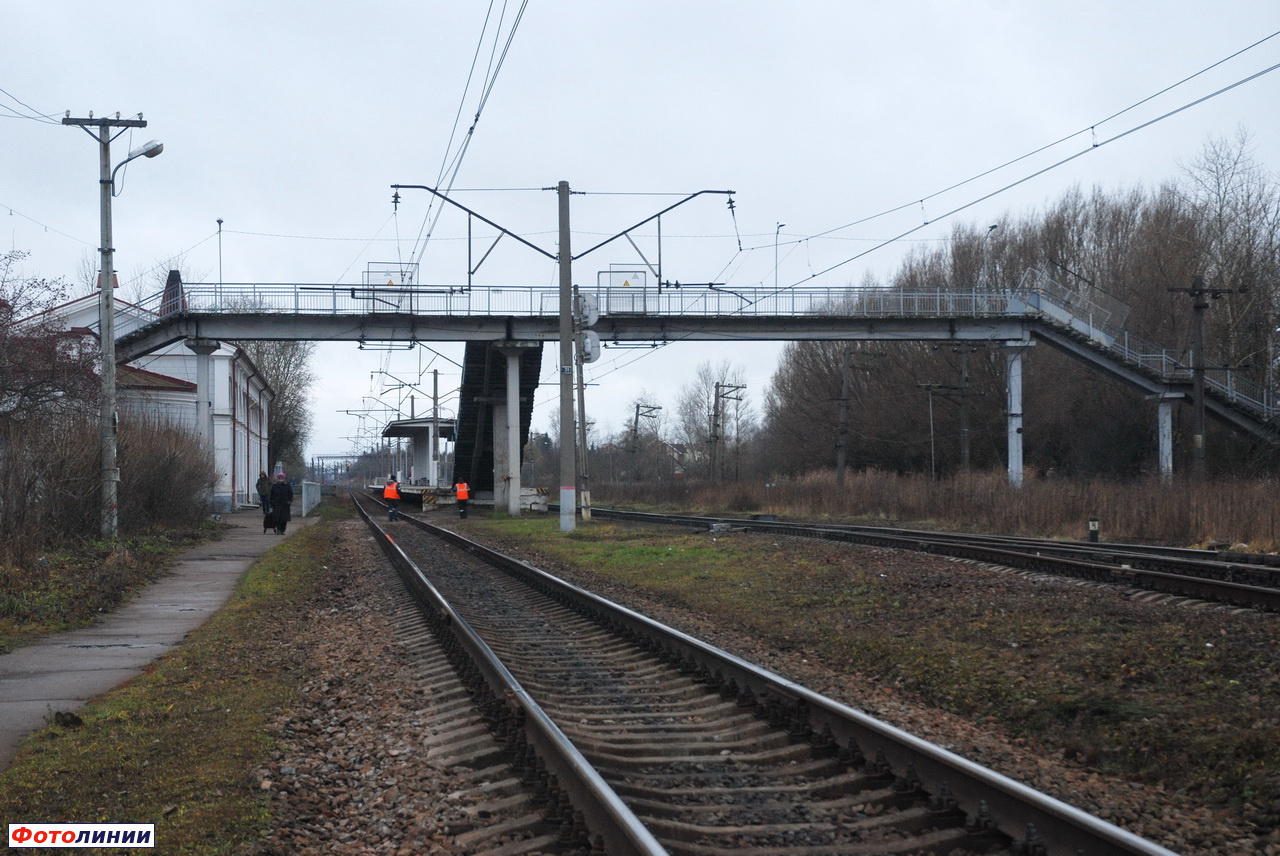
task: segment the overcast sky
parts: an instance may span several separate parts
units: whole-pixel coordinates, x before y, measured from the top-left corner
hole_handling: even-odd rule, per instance
[[[390,184],[435,184],[460,152],[454,185],[459,201],[554,253],[557,181],[594,195],[573,197],[575,253],[673,202],[672,197],[635,195],[734,189],[735,222],[720,195],[700,198],[663,218],[663,273],[682,282],[840,286],[888,276],[910,248],[946,239],[957,221],[984,225],[1043,206],[1074,186],[1116,189],[1176,179],[1209,139],[1252,132],[1255,159],[1280,171],[1280,71],[1269,73],[1138,131],[1126,132],[1280,63],[1280,36],[1222,62],[1280,30],[1280,4],[1272,0],[1115,0],[832,2],[551,0],[376,2],[3,1],[5,44],[0,69],[0,249],[28,251],[24,273],[74,280],[98,244],[97,149],[84,131],[56,123],[64,115],[143,114],[150,126],[114,144],[115,159],[149,138],[165,142],[162,156],[129,164],[114,209],[116,263],[124,281],[176,257],[189,281],[357,283],[372,263],[422,258],[422,282],[464,282],[466,220],[446,211],[421,246],[428,194],[406,190],[397,211]],[[681,345],[654,350],[610,349],[589,370],[588,416],[607,434],[627,426],[637,395],[670,409],[698,363],[728,360],[745,371],[749,400],[758,407],[775,365],[778,345]],[[362,420],[338,411],[373,407],[386,372],[429,390],[434,367],[448,408],[456,398],[458,347],[381,354],[331,342],[317,347],[313,454],[348,452]],[[555,286],[556,268],[543,256],[505,240],[477,276],[483,283]],[[630,244],[621,241],[575,264],[575,281],[588,286],[611,264],[640,262]],[[554,349],[547,349],[534,426],[545,431],[555,414]],[[1004,171],[938,196],[938,191],[1064,138],[1069,139]],[[1088,153],[950,217],[947,213],[1086,149]],[[925,228],[818,277],[812,275],[927,221]],[[1116,118],[1104,120],[1220,62],[1218,66]],[[465,150],[461,147],[485,91],[483,109]],[[653,230],[636,241],[654,259]],[[823,234],[902,205],[896,213]],[[14,113],[52,116],[52,123],[12,117]]]

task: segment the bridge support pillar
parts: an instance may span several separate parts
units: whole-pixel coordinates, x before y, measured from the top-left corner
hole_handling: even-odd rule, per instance
[[[213,388],[210,356],[221,346],[216,340],[196,338],[188,338],[185,343],[187,348],[196,353],[196,423],[197,433],[210,455],[214,454],[212,423],[212,400]]]
[[[1023,436],[1022,389],[1022,360],[1025,350],[1034,343],[1029,341],[1006,345],[1007,377],[1007,429],[1008,433],[1007,450],[1009,483],[1014,487],[1021,487],[1023,483]]]
[[[1186,397],[1184,393],[1163,393],[1147,397],[1148,399],[1157,401],[1158,465],[1160,480],[1165,483],[1172,481],[1174,468],[1173,461],[1173,405]]]
[[[505,401],[495,401],[491,407],[492,414],[494,501],[494,512],[511,514],[510,501],[512,482],[510,462],[510,438],[513,434],[509,414],[512,410]],[[518,496],[519,485],[517,474],[516,481],[516,495]]]
[[[1171,482],[1173,474],[1172,402],[1166,401],[1161,401],[1158,407],[1159,474],[1162,482]]]
[[[521,437],[520,424],[520,366],[522,355],[532,346],[541,347],[541,343],[521,344],[497,347],[506,359],[506,393],[504,402],[493,406],[495,510],[500,510],[505,505],[508,515],[519,516],[521,491],[520,456]]]

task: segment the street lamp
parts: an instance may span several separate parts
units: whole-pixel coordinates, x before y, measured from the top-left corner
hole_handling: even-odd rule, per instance
[[[154,139],[134,149],[112,170],[109,144],[127,129],[145,127],[146,123],[141,117],[121,120],[118,113],[115,118],[72,119],[69,115],[62,120],[62,124],[80,126],[100,144],[100,288],[99,318],[101,393],[99,412],[99,426],[101,450],[101,536],[111,540],[118,536],[118,483],[120,477],[116,459],[117,455],[116,369],[114,324],[113,263],[111,200],[115,194],[114,183],[115,174],[127,163],[139,157],[153,158],[162,152],[164,144]],[[121,129],[113,135],[112,130]]]
[[[777,289],[778,283],[778,242],[780,231],[787,224],[778,222],[775,229],[774,250],[774,288]]]
[[[990,278],[989,267],[989,240],[993,232],[999,228],[999,223],[989,225],[989,226],[981,241],[981,268],[979,274],[979,284],[985,290],[989,289],[989,282]]]

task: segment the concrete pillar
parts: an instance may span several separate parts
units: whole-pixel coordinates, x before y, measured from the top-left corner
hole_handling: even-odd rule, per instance
[[[1159,471],[1161,481],[1167,483],[1171,481],[1173,476],[1173,418],[1172,413],[1173,401],[1163,399],[1159,401],[1157,410],[1158,420]]]
[[[493,438],[494,462],[495,510],[501,510],[504,504],[509,515],[516,516],[520,514],[521,479],[520,470],[521,435],[520,424],[520,380],[522,355],[532,348],[541,348],[541,342],[512,341],[495,346],[506,359],[506,392],[502,402],[493,401]]]
[[[210,455],[214,455],[214,440],[212,426],[212,406],[213,388],[211,366],[211,354],[219,349],[220,345],[216,340],[192,338],[188,338],[185,345],[197,355],[196,374],[196,426],[198,434]]]
[[[520,402],[519,404],[521,350],[510,349],[505,352],[507,364],[506,390],[508,429],[506,438],[507,450],[508,511],[511,516],[518,517],[520,513],[521,477],[520,470]]]
[[[1158,467],[1160,480],[1166,483],[1171,482],[1173,475],[1173,407],[1175,403],[1186,398],[1186,394],[1179,392],[1169,392],[1147,396],[1147,400],[1153,400],[1157,403]]]
[[[509,415],[510,409],[507,403],[494,401],[491,408],[492,414],[492,422],[494,481],[494,509],[499,512],[506,507],[509,511],[510,474],[509,453],[509,435],[511,431]]]
[[[1008,473],[1009,483],[1015,487],[1021,487],[1023,483],[1023,424],[1022,401],[1022,359],[1024,351],[1033,343],[1024,342],[1006,346],[1007,374],[1007,423],[1008,439],[1007,443]]]

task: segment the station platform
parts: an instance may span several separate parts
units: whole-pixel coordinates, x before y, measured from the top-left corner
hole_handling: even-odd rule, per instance
[[[141,674],[147,664],[168,652],[223,605],[241,577],[257,558],[282,540],[280,535],[262,532],[261,514],[255,508],[221,516],[231,526],[219,540],[194,547],[177,557],[170,572],[91,627],[41,637],[30,644],[0,656],[0,770],[8,769],[23,738],[42,727],[50,713],[75,711],[95,697]],[[318,518],[296,516],[289,523],[291,533],[314,523]]]

